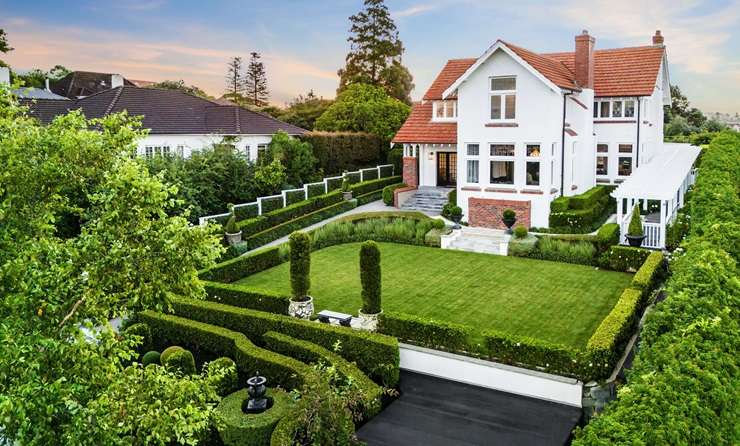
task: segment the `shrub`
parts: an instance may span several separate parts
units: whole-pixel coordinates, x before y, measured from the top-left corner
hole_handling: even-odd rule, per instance
[[[214,410],[214,420],[221,440],[224,446],[265,446],[270,445],[270,439],[275,427],[281,419],[291,414],[296,402],[285,391],[277,389],[267,389],[266,397],[272,399],[272,408],[258,415],[245,414],[242,409],[249,397],[247,389],[242,389],[225,397]]]
[[[371,192],[355,197],[358,205],[359,206],[372,202],[377,201],[382,199],[383,190],[379,190]]]
[[[394,191],[397,189],[407,187],[406,183],[398,183],[387,186],[383,188],[383,194],[382,196],[384,204],[388,206],[394,206]]]
[[[431,229],[425,234],[424,239],[424,243],[426,246],[437,247],[441,247],[441,237],[444,231],[435,227]]]
[[[299,136],[299,139],[311,143],[314,155],[318,160],[320,166],[326,174],[332,175],[345,171],[352,171],[376,164],[381,161],[381,155],[384,144],[380,138],[369,133],[353,132],[309,132]]]
[[[597,240],[600,252],[603,252],[610,248],[610,247],[619,243],[620,235],[620,229],[618,223],[609,223],[602,226],[597,233]]]
[[[371,380],[356,366],[335,353],[314,343],[298,339],[276,332],[267,332],[263,338],[267,347],[272,351],[297,359],[308,364],[324,363],[335,367],[340,375],[354,384],[362,395],[363,405],[362,409],[366,418],[371,418],[380,411],[383,389]]]
[[[360,276],[362,288],[362,312],[366,314],[376,314],[381,312],[381,278],[380,251],[376,242],[369,240],[362,243],[360,250]]]
[[[384,187],[398,183],[402,180],[400,176],[393,176],[390,177],[373,180],[366,181],[359,183],[351,185],[350,190],[357,196],[365,194],[376,191],[381,191]]]
[[[573,233],[587,233],[597,229],[612,212],[614,201],[608,194],[614,188],[610,186],[598,185],[579,195],[557,198],[551,202],[549,220],[550,232]]]
[[[643,230],[642,223],[640,215],[640,210],[639,205],[635,205],[633,209],[631,218],[628,226],[628,230],[627,235],[634,236],[643,236]]]
[[[512,256],[523,257],[528,257],[535,251],[538,240],[537,236],[528,235],[524,238],[514,238],[509,241],[508,246],[508,255]]]
[[[434,227],[444,223],[438,223],[422,214],[394,212],[396,213],[380,213],[358,214],[328,224],[312,232],[312,248],[318,249],[342,243],[361,242],[372,239],[378,242],[389,242],[424,245],[426,234]]]
[[[315,184],[307,184],[308,195],[308,199],[310,199],[330,192],[326,192],[325,186],[323,182]]]
[[[235,234],[239,232],[239,229],[237,228],[235,215],[232,213],[227,222],[224,228],[225,232],[229,234]]]
[[[455,188],[448,193],[448,203],[455,205],[457,205],[457,191]]]
[[[599,262],[602,267],[608,268],[617,271],[635,271],[640,268],[647,258],[651,251],[646,249],[619,245],[614,245],[600,258]]]
[[[345,193],[350,191],[350,182],[348,177],[346,176],[345,176],[342,181],[341,190],[344,194]]]
[[[356,331],[349,328],[300,320],[292,317],[233,307],[211,302],[173,297],[172,304],[175,314],[182,315],[207,324],[213,324],[242,333],[253,339],[260,339],[267,331],[276,331],[292,337],[313,342],[325,348],[331,349],[338,340],[344,348],[339,355],[357,364],[368,376],[388,386],[393,386],[397,383],[399,374],[398,366],[399,356],[397,340],[389,337],[373,333]],[[261,366],[255,369],[266,372]]]
[[[145,352],[151,350],[152,344],[152,336],[151,332],[146,324],[134,323],[123,330],[123,336],[125,337],[136,336],[140,338],[140,342],[137,346],[137,351],[141,352]]]
[[[640,290],[628,288],[623,292],[615,306],[603,320],[589,340],[586,347],[591,363],[596,371],[596,376],[608,376],[621,354],[623,344],[627,341],[634,330],[641,307],[642,295]]]
[[[162,359],[162,365],[169,371],[174,372],[178,372],[183,375],[191,375],[196,373],[196,368],[193,354],[188,350],[180,349],[173,352],[164,359]]]
[[[433,349],[442,349],[450,351],[471,351],[469,343],[470,328],[466,326],[424,318],[412,315],[400,313],[383,313],[379,319],[378,332],[396,337],[402,340]]]
[[[593,265],[596,261],[596,249],[591,242],[583,241],[566,241],[544,236],[539,241],[535,252],[531,256],[539,259],[586,265]]]
[[[142,360],[142,364],[145,368],[147,365],[154,364],[161,364],[160,353],[152,350],[153,351],[149,351],[143,355]]]
[[[282,196],[275,197],[265,198],[261,200],[262,214],[269,213],[284,207],[284,204]]]
[[[290,296],[278,294],[263,290],[256,290],[238,285],[218,283],[214,282],[206,282],[204,285],[208,300],[238,307],[247,308],[279,314],[287,314],[290,301]]]
[[[503,218],[506,219],[514,219],[516,216],[515,212],[513,210],[509,209],[505,209],[502,214]]]
[[[514,229],[513,233],[515,237],[515,238],[520,239],[527,237],[528,233],[528,231],[526,227],[522,225],[517,225]]]
[[[285,194],[287,206],[307,200],[304,189],[299,190],[294,190],[286,191]]]
[[[442,212],[442,216],[449,219],[453,221],[462,217],[462,208],[456,205],[450,203],[446,203],[443,207]]]
[[[323,184],[321,187],[322,194],[290,205],[286,207],[269,212],[263,211],[263,215],[247,220],[241,221],[237,224],[246,237],[271,228],[275,226],[341,202],[342,197],[340,192],[330,192],[323,195]]]
[[[684,210],[687,208],[683,208],[679,210],[673,223],[669,224],[666,229],[666,249],[672,251],[676,249],[688,234],[690,229],[688,216]]]
[[[221,262],[238,257],[245,253],[249,251],[249,247],[247,242],[242,241],[233,245],[229,245],[224,253],[219,259],[219,262]]]
[[[550,204],[550,208],[551,212],[563,212],[569,209],[569,204],[570,198],[566,196],[560,196],[552,201]]]
[[[664,265],[664,257],[661,251],[654,251],[649,254],[646,259],[633,277],[630,287],[640,290],[644,296],[652,289],[655,284],[661,277]]]
[[[225,396],[237,390],[238,386],[238,375],[236,363],[231,359],[227,357],[221,357],[206,364],[205,369],[205,373],[208,379],[209,384],[214,388],[219,396]]]
[[[290,249],[290,272],[291,288],[294,300],[301,301],[308,300],[310,289],[310,254],[311,250],[310,245],[310,238],[306,233],[297,231],[292,233],[289,239]]]
[[[182,347],[177,345],[173,345],[168,347],[163,350],[160,356],[160,358],[162,365],[164,365],[171,355],[178,351],[180,351],[184,349]]]
[[[276,247],[261,250],[246,256],[241,256],[215,265],[199,272],[199,279],[225,283],[233,282],[250,275],[270,268],[283,262],[279,254],[279,249]]]

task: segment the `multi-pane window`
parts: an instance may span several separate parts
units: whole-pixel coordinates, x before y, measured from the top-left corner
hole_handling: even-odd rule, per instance
[[[598,100],[594,102],[593,118],[609,119],[616,118],[633,118],[635,115],[635,99],[606,99],[604,100]]]
[[[169,146],[163,146],[162,149],[162,155],[167,157],[170,156],[171,153],[170,148]]]
[[[609,149],[608,144],[602,143],[598,143],[596,149],[597,154],[596,161],[596,175],[608,175],[608,153]]]
[[[154,148],[151,146],[146,146],[145,149],[145,156],[146,158],[150,158],[153,156],[153,152]]]
[[[490,162],[490,184],[514,184],[514,162],[515,148],[514,144],[490,144],[490,156],[493,158]]]
[[[467,183],[479,183],[479,158],[478,160],[479,152],[479,144],[468,144],[467,147]]]
[[[266,155],[268,147],[268,144],[258,144],[257,147],[257,160],[259,161],[263,159]]]
[[[145,146],[145,157],[150,158],[157,156],[170,156],[170,146]]]
[[[619,150],[618,148],[619,153],[632,153],[633,149],[633,148],[632,144],[619,144]]]
[[[491,83],[490,87],[490,116],[491,120],[512,120],[516,118],[516,76],[508,76],[506,77],[494,77],[490,79]]]
[[[457,110],[456,105],[458,101],[447,100],[443,101],[435,101],[433,104],[434,114],[433,112],[434,120],[438,120],[453,119],[457,117]]]
[[[628,100],[624,102],[624,117],[634,117],[635,115],[635,101],[633,100]]]
[[[631,174],[632,170],[632,157],[618,157],[618,175],[623,176],[627,176]]]
[[[540,163],[539,158],[541,149],[540,144],[526,144],[526,154],[527,158],[526,167],[526,184],[536,186],[540,185]]]
[[[184,145],[178,145],[176,149],[176,152],[177,156],[182,158],[184,155]]]
[[[551,154],[550,169],[550,173],[551,185],[555,186],[556,182],[555,171],[555,155],[556,151],[557,143],[553,142],[551,145]]]

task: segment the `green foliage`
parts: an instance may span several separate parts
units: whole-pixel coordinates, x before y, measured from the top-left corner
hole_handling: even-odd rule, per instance
[[[305,96],[301,94],[291,101],[285,109],[280,112],[277,118],[283,121],[307,130],[313,130],[316,120],[333,102],[333,100],[321,97],[317,97],[311,89]]]
[[[370,214],[366,215],[356,215],[349,219],[344,219],[331,223],[319,228],[311,233],[313,249],[318,249],[343,243],[358,242],[373,240],[380,242],[390,242],[423,245],[425,241],[425,236],[435,225],[433,220],[425,216],[420,217],[403,213],[398,213],[387,216]]]
[[[156,351],[147,351],[142,357],[142,366],[146,367],[148,365],[152,364],[161,365],[161,360],[160,353]]]
[[[509,209],[505,209],[502,214],[503,218],[506,219],[514,219],[516,216],[515,212],[513,210]]]
[[[441,214],[444,217],[454,221],[458,219],[462,218],[462,208],[452,203],[448,202],[443,207]]]
[[[365,418],[372,418],[380,411],[383,388],[372,381],[355,365],[346,360],[336,353],[310,342],[298,339],[276,332],[267,332],[263,338],[267,347],[272,351],[297,359],[305,363],[312,364],[322,363],[334,367],[343,379],[351,381],[358,389],[363,404],[361,410]]]
[[[134,323],[126,328],[123,332],[123,336],[128,337],[136,337],[137,351],[147,351],[151,349],[152,343],[152,336],[150,331],[148,327],[144,324],[138,323]]]
[[[236,218],[234,214],[232,213],[224,227],[225,232],[228,234],[235,234],[239,232],[241,232],[240,231],[236,224]]]
[[[167,357],[166,360],[162,360],[162,364],[168,371],[180,374],[181,375],[192,375],[196,373],[196,368],[193,354],[189,350],[181,349],[174,352]]]
[[[184,80],[180,79],[181,80],[165,80],[151,85],[146,88],[155,88],[160,89],[175,90],[183,92],[188,94],[206,99],[212,99],[207,93],[198,87],[194,85],[187,85]]]
[[[369,240],[362,243],[360,250],[360,276],[362,287],[362,312],[366,314],[376,314],[381,312],[381,276],[380,251],[376,242]]]
[[[390,141],[409,115],[410,107],[402,102],[387,95],[382,88],[364,84],[353,84],[339,94],[335,102],[316,120],[316,129],[326,131],[346,131],[371,133],[386,141]]]
[[[539,239],[535,236],[530,234],[525,236],[524,238],[515,238],[511,239],[508,244],[508,255],[512,256],[523,257],[530,257],[535,250]]]
[[[593,244],[588,241],[572,241],[562,240],[546,236],[539,239],[535,251],[531,253],[529,257],[539,258],[539,259],[578,264],[589,265],[595,264],[597,251]]]
[[[231,359],[227,357],[221,357],[206,364],[204,371],[210,386],[214,389],[219,396],[223,397],[237,390],[238,386],[238,375],[236,363]]]
[[[250,248],[246,242],[243,241],[227,247],[225,252],[221,256],[218,261],[224,261],[229,260],[242,255],[248,252]]]
[[[340,192],[332,192],[317,196],[268,212],[263,211],[263,215],[239,222],[238,225],[245,235],[249,236],[310,213],[340,202],[342,199]]]
[[[563,212],[569,209],[570,205],[570,197],[564,196],[560,196],[553,200],[550,204],[550,208],[551,212]]]
[[[298,190],[291,190],[285,191],[286,201],[287,206],[306,200],[305,192],[302,188]]]
[[[358,206],[360,206],[372,202],[381,200],[383,192],[382,190],[378,190],[370,192],[355,197]]]
[[[619,245],[613,245],[599,260],[599,264],[604,267],[617,271],[636,271],[644,263],[651,251],[646,249]]]
[[[456,205],[457,205],[457,189],[452,189],[448,194],[448,203],[450,203]]]
[[[346,192],[350,192],[350,182],[349,178],[345,177],[344,177],[342,181],[341,190],[343,193]]]
[[[608,194],[614,189],[610,186],[598,185],[581,194],[568,197],[559,197],[551,202],[549,220],[550,232],[556,231],[563,233],[587,233],[599,228],[609,215],[613,212],[614,202]]]
[[[642,306],[642,292],[636,289],[628,288],[622,294],[619,300],[612,310],[602,322],[588,341],[587,348],[592,362],[595,368],[601,370],[602,376],[607,376],[620,356],[623,346],[633,332]]]
[[[280,192],[282,187],[286,183],[288,176],[285,166],[279,159],[275,158],[271,162],[259,164],[254,172],[253,179],[256,196],[267,196],[276,194]]]
[[[349,189],[352,191],[354,196],[360,196],[371,192],[378,191],[382,190],[385,186],[395,184],[401,180],[401,176],[393,176],[384,178],[365,181],[358,183],[352,184]]]
[[[654,251],[649,254],[644,262],[633,277],[631,287],[640,290],[645,295],[652,289],[658,280],[662,277],[665,267],[663,254],[659,251]]]
[[[310,265],[311,239],[306,233],[297,231],[291,234],[289,239],[290,249],[290,272],[292,296],[296,301],[303,301],[308,299],[310,288]]]
[[[407,187],[406,183],[398,183],[396,184],[392,184],[387,186],[383,188],[382,197],[384,203],[388,206],[394,206],[394,191],[397,189]]]
[[[263,106],[268,104],[269,94],[267,83],[266,71],[263,62],[260,61],[261,57],[260,53],[254,51],[250,53],[250,60],[245,71],[243,76],[244,80],[244,93],[246,102],[254,106]]]
[[[619,244],[620,233],[620,229],[618,223],[609,223],[602,226],[598,231],[596,236],[599,247],[599,252],[604,252],[612,246]]]
[[[282,418],[289,416],[295,405],[293,398],[283,390],[275,389],[268,389],[265,396],[272,400],[272,406],[266,411],[260,414],[244,414],[243,407],[249,398],[247,389],[242,389],[227,396],[221,401],[214,411],[214,421],[218,430],[219,437],[225,446],[265,446],[270,444],[270,439],[275,427]]]
[[[4,29],[0,29],[0,52],[5,53],[7,53],[13,50],[15,48],[10,47],[10,46],[7,39],[7,34]]]
[[[398,365],[399,357],[397,340],[389,337],[373,333],[355,331],[349,328],[300,320],[289,316],[272,314],[248,309],[232,307],[212,302],[205,302],[188,299],[173,299],[173,308],[175,313],[207,324],[212,324],[247,335],[251,339],[260,339],[267,331],[276,331],[292,337],[312,342],[330,350],[338,340],[344,348],[339,354],[349,361],[357,363],[358,367],[375,380],[387,386],[394,386],[398,381]],[[266,368],[257,365],[256,369],[267,374]],[[226,355],[233,358],[239,364],[237,357]]]
[[[679,246],[688,234],[690,229],[690,221],[685,207],[678,211],[674,221],[666,227],[666,249],[672,251],[679,247]]]
[[[206,282],[205,287],[207,295],[206,299],[211,301],[223,303],[229,305],[280,314],[287,314],[290,300],[290,296],[277,294],[262,290],[251,290],[241,286],[226,283]],[[262,265],[265,266],[270,265],[267,263]]]
[[[272,139],[268,147],[268,152],[267,157],[264,162],[268,162],[277,160],[284,166],[286,175],[284,181],[293,185],[300,185],[307,182],[316,181],[318,172],[316,168],[317,160],[313,154],[311,144],[290,136],[285,132],[281,130],[272,136]]]
[[[160,356],[161,363],[163,364],[168,360],[171,355],[184,349],[180,346],[174,345],[168,347],[163,350]]]
[[[372,166],[381,162],[384,145],[383,139],[371,133],[359,132],[322,132],[317,131],[305,133],[298,138],[311,144],[314,155],[317,159],[320,167],[326,175],[335,175],[345,171],[354,171],[360,168]]]
[[[283,261],[280,257],[278,247],[273,247],[260,250],[246,256],[241,256],[218,264],[200,271],[199,274],[200,279],[209,281],[225,283],[233,282],[242,278],[277,265]]]
[[[628,226],[628,230],[627,235],[634,236],[640,236],[644,235],[641,217],[639,203],[633,207],[631,218]]]
[[[455,352],[465,350],[470,350],[469,341],[471,334],[470,328],[466,326],[402,313],[382,313],[377,332],[396,337],[403,341],[434,349],[441,349]]]
[[[514,228],[513,233],[513,235],[518,239],[522,239],[528,236],[528,231],[526,227],[522,225],[518,225]]]
[[[274,196],[262,199],[261,202],[262,212],[265,214],[271,213],[281,209],[284,207],[284,202],[282,196]]]

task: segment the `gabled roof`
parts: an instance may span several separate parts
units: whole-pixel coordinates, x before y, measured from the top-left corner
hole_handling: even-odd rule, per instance
[[[142,116],[142,126],[150,130],[150,134],[247,134],[270,135],[281,129],[291,135],[306,133],[304,129],[278,120],[267,115],[236,106],[226,106],[176,90],[123,86],[70,102],[73,103],[65,109],[60,109],[58,114],[62,114],[74,109],[80,109],[88,119],[104,117],[109,114],[124,111],[133,116]],[[44,122],[50,122],[55,115],[50,117],[37,111],[37,107],[47,107],[46,103],[41,105],[30,103],[31,113],[37,116]]]
[[[441,99],[443,92],[469,68],[476,62],[476,58],[468,58],[464,59],[450,59],[437,76],[423,97],[424,100],[428,100]]]
[[[113,74],[83,71],[73,71],[61,79],[51,83],[50,89],[56,94],[73,99],[79,97],[92,95],[112,88],[112,78]],[[124,78],[123,83],[128,86],[135,86],[132,82]]]
[[[22,88],[13,89],[12,92],[17,98],[22,99],[38,99],[55,100],[68,101],[70,100],[66,97],[58,95],[48,90],[42,88],[28,87],[20,87]]]
[[[522,59],[556,85],[562,88],[572,90],[581,90],[575,79],[574,69],[568,67],[559,61],[506,42],[501,41]]]
[[[408,118],[393,139],[393,143],[434,143],[453,144],[457,142],[457,123],[453,122],[431,122],[432,112],[432,102],[415,103]]]
[[[67,114],[74,106],[74,101],[70,100],[44,99],[19,98],[19,102],[23,105],[29,107],[28,115],[33,117],[45,124],[49,123],[57,116]]]

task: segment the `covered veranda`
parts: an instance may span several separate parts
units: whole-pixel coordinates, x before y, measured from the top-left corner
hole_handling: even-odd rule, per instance
[[[678,210],[684,206],[686,190],[693,184],[695,177],[694,164],[700,152],[700,148],[687,144],[665,143],[650,161],[640,166],[610,194],[617,200],[617,222],[620,226],[621,244],[627,244],[626,234],[635,204],[640,203],[643,232],[646,237],[642,246],[647,248],[658,249],[665,249],[666,227],[674,221]]]

